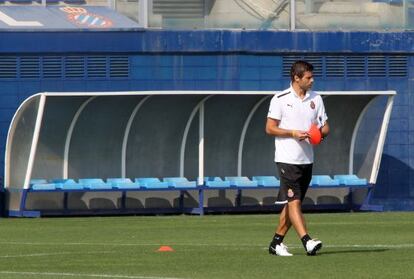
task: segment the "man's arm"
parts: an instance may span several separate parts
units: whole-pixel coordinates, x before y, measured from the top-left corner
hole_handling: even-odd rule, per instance
[[[323,138],[327,137],[330,131],[330,128],[328,122],[326,121],[324,125],[325,126],[323,126],[320,128],[322,136],[322,138]]]
[[[300,140],[303,140],[309,137],[307,133],[303,131],[293,130],[284,129],[279,127],[280,121],[281,120],[273,119],[268,117],[267,120],[266,125],[266,129],[265,129],[267,134],[270,135],[278,137],[293,138]],[[329,132],[329,127],[328,130]]]

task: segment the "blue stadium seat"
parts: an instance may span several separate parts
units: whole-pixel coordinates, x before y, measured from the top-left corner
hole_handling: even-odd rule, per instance
[[[56,184],[54,183],[35,183],[31,185],[31,189],[35,191],[42,190],[56,190]]]
[[[163,179],[163,181],[168,183],[169,186],[176,188],[195,188],[197,185],[196,181],[189,181],[187,178],[183,177],[167,177]]]
[[[161,182],[158,178],[154,178],[151,177],[147,178],[136,178],[135,181],[136,183],[137,181],[142,188],[155,189],[164,189],[169,188],[169,183],[167,182]]]
[[[395,5],[403,5],[403,0],[373,0],[373,2],[388,3],[386,4]],[[414,3],[414,0],[407,0],[407,3],[412,4]]]
[[[30,185],[37,184],[44,184],[48,183],[48,180],[46,179],[31,179],[30,181]]]
[[[10,3],[21,4],[31,4],[32,2],[32,0],[9,0]]]
[[[67,190],[83,190],[84,188],[83,186],[78,183],[77,183],[72,179],[54,179],[50,182],[55,183],[56,187],[56,189]]]
[[[253,176],[252,179],[253,181],[257,181],[258,185],[258,186],[269,187],[279,187],[280,185],[280,181],[274,176]]]
[[[107,184],[111,185],[113,188],[120,189],[139,189],[140,187],[139,183],[137,182],[133,182],[128,178],[108,178],[107,180]]]
[[[340,184],[343,185],[356,186],[360,186],[367,185],[367,179],[362,179],[358,177],[355,175],[334,175],[334,178],[339,181]]]
[[[112,189],[112,187],[110,184],[106,184],[102,179],[96,178],[87,178],[85,179],[79,179],[79,184],[82,184],[84,188],[94,190],[103,190]]]
[[[222,178],[218,177],[204,177],[204,182],[205,186],[210,187],[226,188],[230,187],[230,183],[231,182],[222,180]]]
[[[339,186],[339,181],[335,179],[333,179],[328,175],[313,175],[310,184],[312,186]]]
[[[65,0],[63,1],[67,4],[86,4],[86,1],[84,0]]]
[[[258,185],[257,181],[251,181],[248,177],[244,176],[233,176],[229,177],[225,177],[225,181],[229,181],[231,186],[242,187],[253,187],[258,186]]]
[[[64,4],[75,5],[81,5],[86,4],[86,1],[84,0],[46,0],[46,4],[59,4],[61,1],[62,3],[60,4],[66,3]],[[32,0],[11,0],[11,2],[15,2],[17,3],[21,2],[25,3],[32,2],[32,1]],[[33,0],[33,1],[34,2],[41,4],[42,2],[42,0]],[[1,0],[0,2],[1,4]]]
[[[392,5],[401,5],[403,4],[403,0],[374,0],[371,2],[374,2],[375,4],[375,2],[391,4]]]

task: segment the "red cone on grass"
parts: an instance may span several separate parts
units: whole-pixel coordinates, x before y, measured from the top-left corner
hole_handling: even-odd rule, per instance
[[[156,251],[159,252],[174,252],[174,249],[169,246],[162,246]]]

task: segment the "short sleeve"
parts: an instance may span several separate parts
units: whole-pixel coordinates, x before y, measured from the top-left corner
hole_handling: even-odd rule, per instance
[[[279,98],[276,97],[278,96],[274,96],[271,101],[270,104],[268,113],[267,117],[270,118],[274,119],[281,120],[282,116],[281,106]]]
[[[328,117],[326,113],[323,101],[321,97],[319,95],[320,101],[319,99],[320,105],[318,107],[317,116],[318,122],[318,126],[320,127],[324,126],[328,118]]]

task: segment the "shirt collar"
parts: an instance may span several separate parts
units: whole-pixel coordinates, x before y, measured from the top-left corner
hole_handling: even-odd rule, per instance
[[[290,85],[290,89],[293,94],[293,96],[301,100],[301,101],[305,101],[308,97],[309,98],[310,95],[309,90],[305,93],[305,97],[302,99],[300,99],[298,95],[294,89],[291,83]]]

